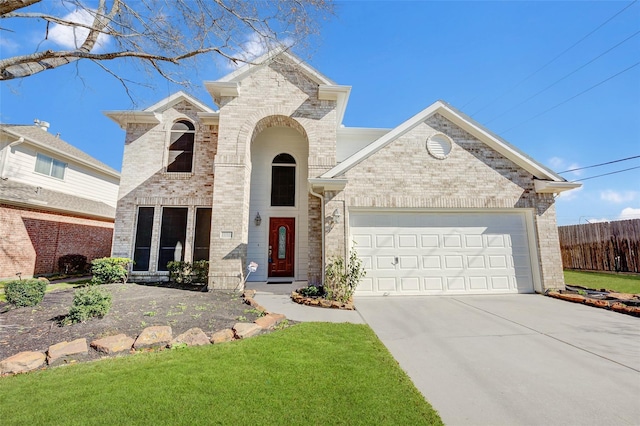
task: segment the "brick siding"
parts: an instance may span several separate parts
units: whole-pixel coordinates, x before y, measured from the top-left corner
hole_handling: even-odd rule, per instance
[[[22,273],[22,277],[58,272],[58,257],[69,254],[80,254],[86,256],[88,261],[110,255],[113,230],[113,222],[60,214],[34,209],[22,208],[6,205],[0,205],[0,233],[3,237],[0,243],[0,279],[9,279],[16,278],[16,273]]]

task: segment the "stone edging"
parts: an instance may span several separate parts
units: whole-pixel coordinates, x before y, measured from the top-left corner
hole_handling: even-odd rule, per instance
[[[231,329],[225,329],[214,333],[209,338],[200,328],[191,328],[173,339],[171,326],[152,326],[146,328],[134,339],[122,334],[103,338],[92,341],[89,346],[107,356],[123,353],[132,353],[137,350],[148,349],[156,349],[160,350],[179,345],[196,346],[220,343],[248,338],[273,329],[279,324],[286,319],[285,315],[269,312],[254,300],[255,290],[245,290],[242,297],[244,302],[263,314],[252,323],[237,322]],[[87,357],[89,349],[85,337],[69,342],[61,342],[50,346],[46,352],[30,351],[21,352],[10,357],[0,360],[0,376],[22,373],[37,369],[75,363],[82,361]]]
[[[626,305],[623,303],[615,301],[610,302],[606,300],[596,299],[589,298],[579,294],[567,293],[562,293],[552,290],[545,293],[546,296],[568,301],[605,309],[640,317],[640,307]]]
[[[336,301],[332,301],[320,298],[308,297],[302,295],[296,291],[291,292],[291,299],[296,303],[309,306],[316,306],[324,308],[329,308],[347,310],[355,310],[355,307],[353,303],[353,299],[351,298],[345,303]]]

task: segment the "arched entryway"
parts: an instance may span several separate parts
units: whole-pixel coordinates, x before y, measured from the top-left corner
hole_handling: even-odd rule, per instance
[[[256,125],[252,136],[251,149],[251,179],[247,257],[248,262],[257,262],[261,267],[248,278],[252,281],[281,280],[306,280],[308,272],[308,231],[309,209],[307,184],[308,176],[308,160],[309,144],[305,130],[298,122],[286,116],[271,116],[259,121]]]

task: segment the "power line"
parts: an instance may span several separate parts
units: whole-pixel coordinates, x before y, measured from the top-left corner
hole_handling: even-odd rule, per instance
[[[632,38],[639,34],[640,34],[640,30],[623,40],[617,44],[579,67],[571,72],[567,74],[550,85],[532,95],[523,101],[510,108],[497,116],[486,122],[483,124],[487,125],[522,105],[541,94],[565,79],[574,74],[585,67],[621,45]]]
[[[580,39],[576,42],[549,61],[535,71],[495,98],[475,112],[470,116],[473,117],[478,113],[482,111],[508,93],[512,91],[526,81],[548,66],[591,35],[622,13],[638,1],[639,0],[634,0],[626,6]]]
[[[557,104],[552,107],[537,114],[515,125],[508,129],[501,132],[503,134],[508,132],[540,116],[545,114],[566,103],[584,94],[597,87],[618,76],[626,72],[639,65],[640,65],[640,62],[636,62],[636,63],[621,71],[609,77],[569,98]]]
[[[615,163],[629,160],[637,158],[640,158],[640,155],[636,155],[638,156],[634,156],[602,163],[597,164],[583,167],[570,169],[565,171],[559,172],[557,173],[559,174],[577,171],[601,166]]]
[[[572,182],[580,182],[586,180],[592,179],[605,176],[624,172],[640,168],[640,166],[635,166],[637,167],[632,167],[630,168],[612,172],[603,174],[575,180],[571,181]]]

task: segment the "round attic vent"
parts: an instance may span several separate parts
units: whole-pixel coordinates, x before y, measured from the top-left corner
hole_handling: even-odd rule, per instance
[[[447,158],[450,153],[452,149],[452,142],[450,138],[444,134],[440,133],[436,133],[428,138],[426,145],[428,152],[434,157],[441,160]]]

